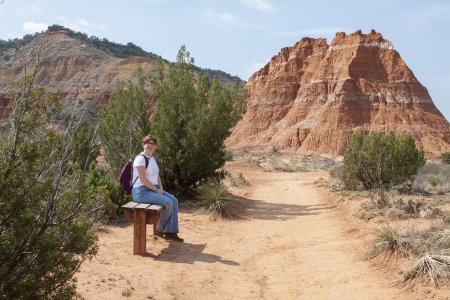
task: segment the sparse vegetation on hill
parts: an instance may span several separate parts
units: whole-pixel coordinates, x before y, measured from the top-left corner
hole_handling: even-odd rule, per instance
[[[70,36],[86,43],[113,56],[121,58],[126,58],[134,56],[148,57],[155,60],[160,60],[170,65],[174,64],[156,54],[144,50],[140,47],[130,42],[125,45],[113,42],[105,38],[99,38],[95,36],[89,36],[85,33],[77,32],[59,25],[50,25],[47,31],[64,31]],[[224,78],[232,82],[239,84],[246,83],[237,76],[233,76],[220,70],[215,70],[193,66],[193,70],[197,72],[201,75],[206,75],[211,79],[215,79],[221,82]],[[0,54],[11,48],[18,48],[26,45],[39,36],[44,33],[27,34],[21,39],[17,38],[6,41],[0,39]]]

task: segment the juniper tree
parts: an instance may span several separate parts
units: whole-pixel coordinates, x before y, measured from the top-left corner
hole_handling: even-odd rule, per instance
[[[180,195],[185,195],[207,179],[217,178],[224,174],[220,171],[228,157],[223,141],[230,135],[230,130],[240,118],[244,111],[245,92],[242,87],[235,85],[225,88],[216,81],[211,82],[207,76],[198,76],[193,72],[194,60],[183,45],[178,53],[177,60],[175,64],[169,68],[168,72],[164,72],[164,68],[160,65],[158,74],[152,77],[153,95],[156,107],[156,113],[150,131],[159,138],[158,142],[157,159],[160,166],[164,186]]]
[[[86,187],[84,174],[75,162],[71,160],[75,130],[68,129],[62,132],[56,132],[50,122],[50,116],[59,109],[59,102],[55,95],[33,84],[32,75],[21,82],[13,83],[6,125],[1,129],[0,137],[0,299],[23,299],[70,298],[75,292],[75,283],[72,277],[82,262],[95,254],[98,246],[94,226],[102,219],[105,206],[109,203],[106,191],[101,187]]]
[[[141,151],[140,140],[150,132],[150,123],[149,118],[150,108],[147,97],[147,93],[145,88],[146,78],[141,71],[138,71],[138,80],[134,83],[131,81],[120,81],[116,82],[115,89],[107,104],[99,113],[100,118],[99,123],[99,133],[101,144],[105,151],[105,157],[112,170],[113,175],[118,178],[120,169],[127,160]]]
[[[357,184],[362,184],[364,188],[368,189],[379,188],[388,188],[411,179],[416,175],[419,168],[425,164],[424,153],[423,149],[418,149],[413,138],[407,133],[403,133],[398,137],[392,132],[386,133],[372,132],[367,135],[361,132],[355,132],[346,148],[344,156],[343,175],[343,179],[347,188],[356,188]]]

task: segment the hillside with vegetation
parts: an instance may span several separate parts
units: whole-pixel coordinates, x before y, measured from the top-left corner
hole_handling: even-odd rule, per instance
[[[126,45],[110,41],[106,38],[101,38],[94,36],[89,36],[85,33],[75,31],[59,25],[51,25],[46,32],[54,32],[63,31],[71,37],[77,39],[98,49],[114,57],[121,58],[128,58],[133,56],[146,57],[156,60],[161,60],[165,63],[172,65],[173,63],[154,53],[144,50],[139,46],[129,42]],[[46,33],[41,31],[40,33],[28,34],[20,38],[5,40],[0,39],[0,56],[9,49],[14,48],[18,49],[29,44],[36,38]],[[233,76],[223,71],[206,68],[202,68],[195,66],[194,69],[198,74],[202,75],[206,74],[211,79],[215,79],[222,83],[228,81],[239,84],[243,84],[246,83],[237,76]],[[8,60],[7,55],[4,59]]]

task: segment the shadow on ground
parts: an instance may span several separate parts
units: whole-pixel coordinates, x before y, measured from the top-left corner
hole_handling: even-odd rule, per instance
[[[159,255],[154,255],[147,252],[141,256],[152,257],[155,261],[160,261],[174,263],[179,263],[192,264],[195,262],[216,263],[217,262],[228,265],[235,266],[239,266],[239,263],[231,260],[226,260],[217,255],[206,253],[203,252],[207,244],[198,244],[184,243],[174,242],[170,241],[167,248],[163,249]]]
[[[280,220],[280,221],[292,219],[302,216],[309,215],[318,215],[323,211],[335,208],[335,206],[323,204],[315,205],[307,205],[285,204],[273,203],[262,200],[256,200],[235,196],[238,200],[240,204],[238,209],[240,212],[239,214],[241,218],[248,219],[271,220]]]

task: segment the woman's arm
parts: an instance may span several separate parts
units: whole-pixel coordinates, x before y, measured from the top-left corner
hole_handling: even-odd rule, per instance
[[[146,186],[153,191],[157,192],[158,191],[154,185],[147,179],[146,174],[146,167],[144,166],[137,166],[136,168],[138,172],[138,176],[141,182]]]
[[[163,189],[162,183],[159,174],[158,177],[158,182],[159,188],[158,193],[163,194],[164,190]]]

